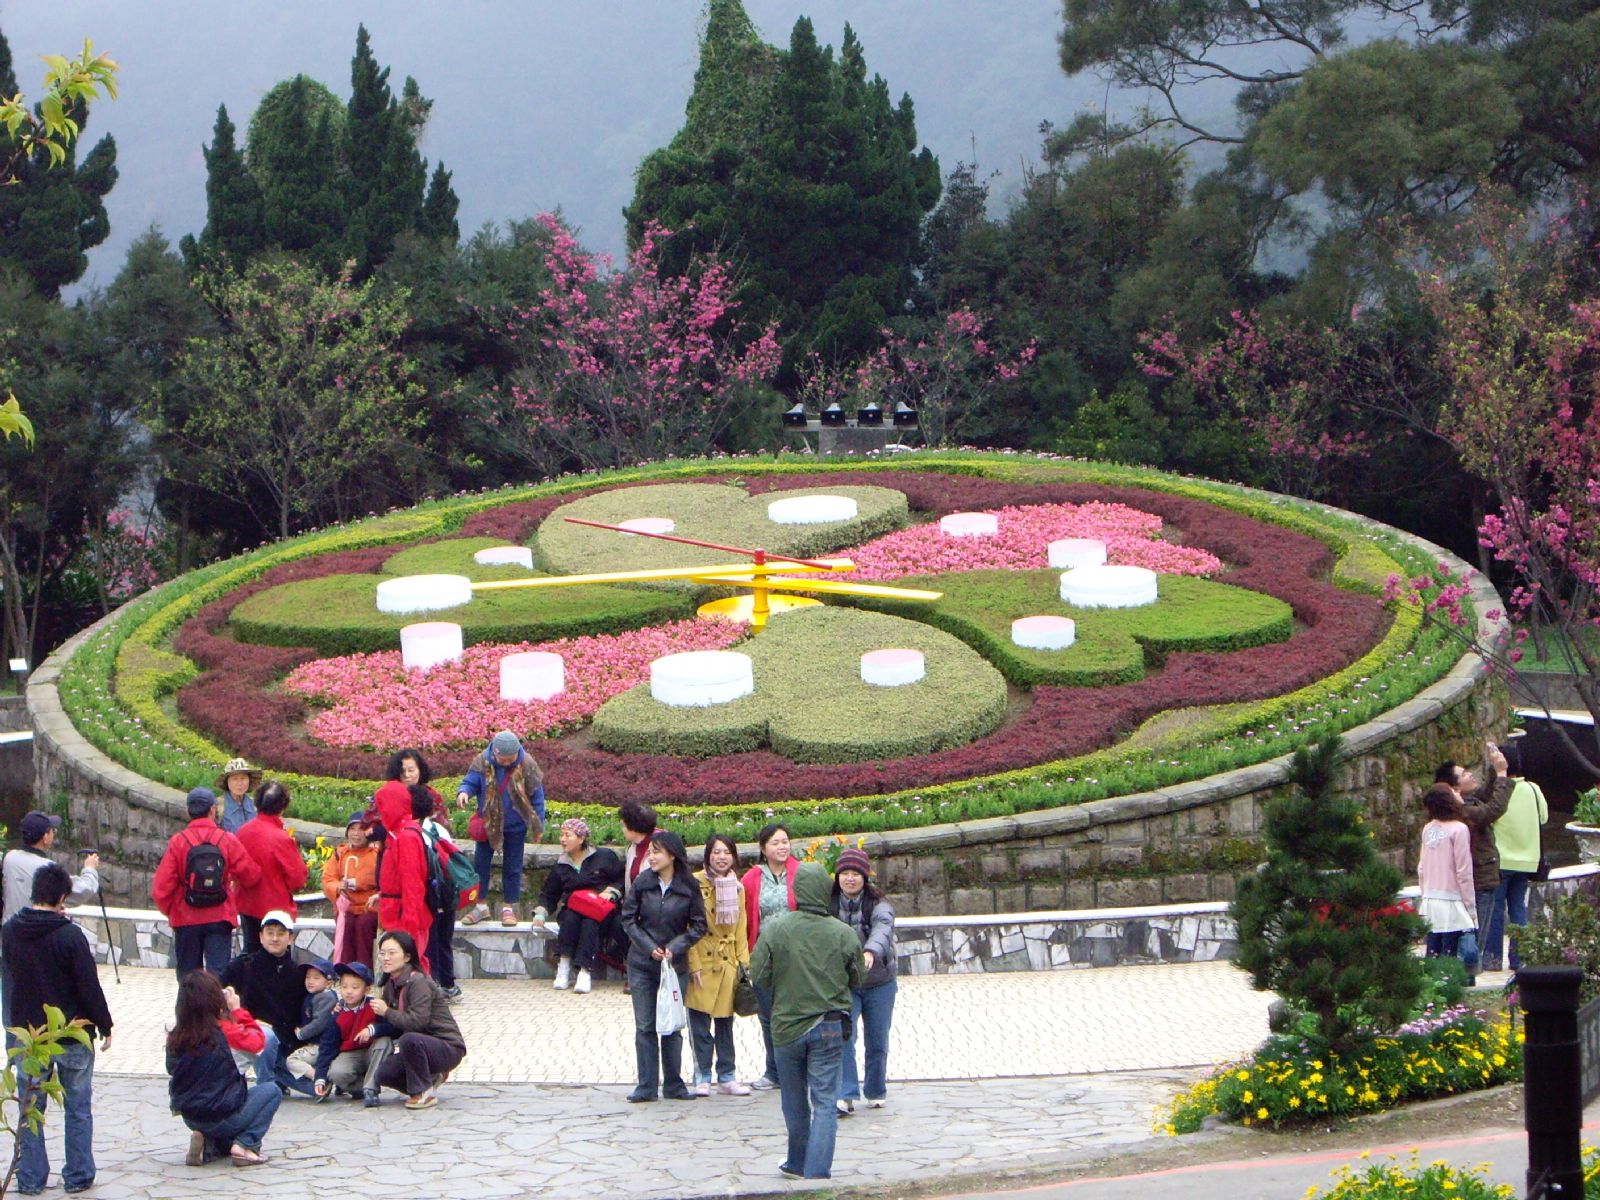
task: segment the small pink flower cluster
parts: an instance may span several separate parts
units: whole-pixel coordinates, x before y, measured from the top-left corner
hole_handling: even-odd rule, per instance
[[[1048,567],[1048,543],[1058,539],[1091,538],[1106,543],[1109,563],[1144,567],[1162,573],[1206,576],[1221,571],[1222,561],[1207,551],[1160,540],[1161,517],[1118,503],[1088,502],[1005,507],[989,510],[997,517],[998,533],[990,536],[954,537],[942,533],[938,521],[893,533],[848,551],[857,568],[854,577],[866,580],[891,580],[909,575],[999,569],[1042,569]]]
[[[747,626],[720,621],[688,620],[626,633],[562,639],[536,644],[484,644],[468,647],[461,660],[418,671],[405,671],[398,650],[345,656],[304,663],[289,674],[283,685],[292,692],[333,702],[331,707],[311,718],[308,732],[326,744],[347,748],[410,746],[426,749],[475,745],[503,727],[534,738],[557,734],[589,720],[605,700],[648,680],[651,661],[665,655],[689,651],[726,649],[747,635]],[[499,663],[506,655],[534,650],[556,652],[564,657],[566,690],[549,700],[519,703],[499,699]]]

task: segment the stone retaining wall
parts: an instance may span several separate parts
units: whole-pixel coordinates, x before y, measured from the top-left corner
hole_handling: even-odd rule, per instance
[[[1237,873],[1257,860],[1263,806],[1287,787],[1289,758],[1285,757],[1185,784],[1056,809],[865,836],[880,884],[904,916],[1141,907],[1231,899]],[[149,781],[112,761],[78,733],[62,709],[57,684],[63,665],[96,625],[63,644],[29,679],[27,700],[33,723],[36,802],[47,807],[61,798],[73,828],[63,841],[100,847],[106,860],[103,878],[107,895],[123,902],[144,899],[167,839],[186,822],[182,792]],[[1385,855],[1404,870],[1411,867],[1422,819],[1418,799],[1437,763],[1447,758],[1476,762],[1484,739],[1503,735],[1511,708],[1506,691],[1470,652],[1441,680],[1415,697],[1343,735],[1345,754],[1335,789],[1361,798]],[[1506,636],[1507,626],[1484,615],[1504,606],[1486,582],[1472,574],[1479,640],[1493,646]],[[526,861],[539,874],[556,861],[558,846],[529,846]],[[1423,552],[1465,574],[1471,566],[1421,539],[1410,538]],[[307,843],[320,833],[336,840],[343,831],[292,821]],[[754,845],[740,848],[746,860],[754,857]]]
[[[910,917],[896,921],[899,973],[907,976],[1077,969],[1111,966],[1232,960],[1236,955],[1238,934],[1223,902],[1105,910],[1019,913],[984,917]],[[523,926],[513,929],[487,925],[456,929],[456,969],[460,978],[552,978],[553,946],[544,928]],[[98,961],[109,962],[108,949],[114,944],[118,962],[157,968],[170,967],[171,931],[156,912],[111,908],[108,918],[81,907],[70,914],[86,932]],[[1551,896],[1582,892],[1593,898],[1600,889],[1600,867],[1587,865],[1556,870],[1549,881],[1530,885],[1530,918],[1540,921]],[[295,943],[314,957],[331,957],[333,921],[314,917],[300,920]]]

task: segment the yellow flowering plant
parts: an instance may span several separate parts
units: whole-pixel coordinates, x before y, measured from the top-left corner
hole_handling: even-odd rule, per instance
[[[831,875],[835,872],[839,857],[846,848],[865,849],[866,836],[857,837],[853,841],[842,834],[836,834],[829,838],[818,838],[810,840],[800,854],[801,861],[821,863]]]
[[[1407,1100],[1479,1090],[1522,1078],[1521,1036],[1504,1016],[1487,1020],[1459,1008],[1436,1017],[1416,1020],[1392,1035],[1376,1037],[1368,1051],[1344,1057],[1295,1038],[1271,1038],[1249,1060],[1229,1066],[1183,1091],[1157,1115],[1156,1129],[1171,1134],[1195,1132],[1210,1115],[1245,1125],[1280,1125],[1304,1119],[1384,1110]]]
[[[1335,1184],[1326,1191],[1313,1185],[1305,1194],[1305,1200],[1442,1200],[1514,1200],[1518,1192],[1509,1184],[1493,1184],[1488,1178],[1489,1163],[1459,1168],[1441,1159],[1422,1167],[1414,1149],[1406,1166],[1391,1154],[1385,1162],[1370,1162],[1359,1170],[1343,1165],[1332,1173]]]

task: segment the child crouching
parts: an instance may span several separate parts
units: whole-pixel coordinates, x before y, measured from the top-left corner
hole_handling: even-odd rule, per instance
[[[333,968],[337,981],[337,996],[328,1026],[321,1032],[314,1070],[316,1099],[320,1102],[339,1089],[354,1097],[376,1087],[365,1080],[375,1075],[377,1065],[388,1048],[387,1040],[378,1048],[371,1043],[371,1027],[377,1018],[367,995],[374,976],[366,963],[342,961]]]

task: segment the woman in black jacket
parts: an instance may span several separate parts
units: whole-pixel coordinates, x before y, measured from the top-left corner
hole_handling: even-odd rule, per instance
[[[533,920],[535,924],[545,923],[554,912],[558,927],[557,947],[559,960],[553,987],[556,991],[571,988],[579,995],[591,991],[591,975],[599,949],[607,939],[607,927],[615,924],[617,903],[623,890],[624,863],[611,849],[591,847],[589,825],[581,817],[564,821],[559,834],[563,854],[547,876]],[[575,892],[593,892],[598,902],[611,904],[611,913],[603,917],[593,916],[595,910],[581,911],[570,902]]]
[[[176,1022],[166,1041],[170,1106],[193,1132],[187,1163],[193,1166],[226,1154],[237,1168],[258,1165],[269,1160],[259,1149],[283,1097],[276,1083],[269,1081],[247,1088],[218,1022],[229,1019],[231,995],[226,995],[218,979],[207,972],[197,969],[180,980],[175,1009]]]
[[[656,1027],[657,993],[664,965],[677,971],[679,991],[684,989],[688,949],[707,933],[707,920],[699,886],[690,873],[686,848],[675,833],[659,831],[651,836],[648,868],[640,872],[622,903],[621,923],[630,944],[627,966],[634,1010],[637,1085],[627,1098],[631,1103],[657,1100],[658,1076],[664,1075],[660,1094],[670,1099],[694,1099],[681,1077],[682,1031],[659,1036]]]

